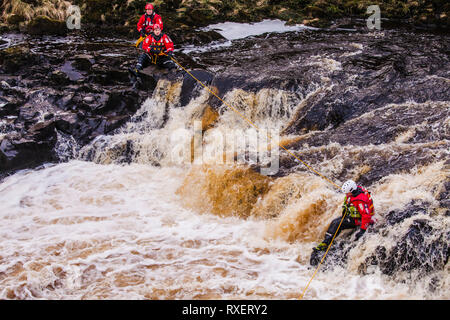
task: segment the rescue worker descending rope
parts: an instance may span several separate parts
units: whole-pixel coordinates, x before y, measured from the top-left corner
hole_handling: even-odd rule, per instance
[[[347,180],[343,185],[341,190],[346,194],[343,206],[342,214],[344,218],[340,217],[333,220],[330,225],[325,235],[325,239],[313,249],[313,255],[318,252],[327,250],[330,243],[333,238],[334,234],[338,235],[342,229],[350,229],[360,226],[360,230],[355,235],[355,240],[359,240],[365,233],[369,225],[371,225],[375,222],[371,219],[374,213],[373,201],[369,192],[361,186],[357,186],[355,182],[351,180]]]

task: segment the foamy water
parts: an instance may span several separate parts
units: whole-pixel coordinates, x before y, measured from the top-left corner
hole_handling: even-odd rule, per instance
[[[183,181],[185,170],[178,168],[157,168],[142,164],[120,165],[104,165],[79,160],[34,171],[22,171],[6,179],[0,186],[2,208],[0,232],[0,297],[26,299],[145,299],[237,298],[244,299],[297,299],[313,272],[307,263],[313,242],[289,242],[265,237],[268,220],[248,219],[202,214],[184,208],[176,191]],[[377,273],[365,276],[335,267],[332,271],[319,272],[306,294],[306,299],[405,299],[427,297],[419,292],[413,295],[408,287],[394,282]]]
[[[207,27],[202,29],[206,31],[215,30],[228,40],[232,40],[241,39],[249,36],[253,36],[260,35],[266,33],[280,33],[292,31],[299,31],[307,29],[316,30],[317,28],[310,27],[303,25],[294,25],[290,26],[285,24],[287,22],[276,19],[272,20],[266,19],[262,21],[255,23],[244,23],[228,22],[213,24]]]
[[[173,161],[175,146],[182,144],[194,154],[199,149],[220,146],[214,136],[224,137],[234,129],[246,132],[250,125],[224,106],[213,111],[209,104],[210,94],[205,90],[180,109],[181,82],[160,80],[152,95],[145,101],[132,119],[113,134],[99,137],[81,149],[72,137],[57,131],[58,141],[55,149],[63,163],[39,169],[18,172],[0,182],[0,299],[297,299],[315,272],[309,263],[312,248],[321,240],[331,220],[339,216],[343,197],[329,183],[310,172],[304,172],[302,163],[285,176],[277,178],[264,176],[242,164],[222,164],[223,150],[211,154],[212,162],[197,166],[192,164],[192,154],[185,155],[181,164]],[[369,118],[382,124],[397,114],[415,116],[419,121],[385,143],[361,145],[342,145],[336,142],[315,146],[304,145],[293,151],[308,162],[315,161],[313,167],[328,177],[360,177],[379,167],[365,160],[380,158],[387,166],[402,153],[410,150],[422,155],[423,149],[433,153],[438,161],[392,174],[388,172],[369,186],[375,202],[377,226],[382,225],[389,210],[401,212],[416,200],[423,201],[431,210],[374,231],[371,227],[361,241],[353,242],[347,230],[339,237],[347,258],[345,263],[323,265],[308,288],[304,299],[450,299],[450,290],[448,261],[442,269],[421,275],[421,265],[411,272],[395,271],[393,276],[383,274],[381,268],[368,262],[380,245],[389,251],[409,229],[416,218],[425,221],[435,233],[426,237],[430,243],[450,228],[450,222],[437,198],[449,176],[444,159],[448,152],[446,102],[391,104],[348,121],[356,124]],[[328,76],[342,70],[344,65],[326,54],[311,56],[307,63],[317,68],[322,77],[320,83],[310,83],[302,94],[279,89],[262,89],[254,93],[235,88],[222,97],[260,128],[280,132],[283,143],[307,138],[315,133],[283,135],[283,131],[299,117],[311,99],[329,93],[335,85]],[[430,129],[433,134],[429,139],[414,141],[417,132],[427,133]],[[198,146],[190,135],[196,130],[203,133],[203,140]],[[357,54],[365,48],[361,44],[351,43],[351,52]],[[442,114],[442,120],[429,123],[428,114]],[[0,135],[11,130],[9,122],[0,124]],[[182,128],[184,136],[172,135]],[[404,161],[414,162],[416,158],[412,156]]]
[[[209,31],[214,30],[223,36],[227,40],[223,41],[216,41],[205,46],[200,46],[189,45],[182,48],[184,53],[197,52],[204,52],[219,48],[227,47],[231,46],[233,40],[243,39],[247,37],[261,35],[267,33],[274,33],[297,32],[308,30],[317,30],[319,29],[301,24],[291,25],[286,25],[286,22],[278,19],[271,20],[269,19],[262,20],[264,21],[253,23],[246,23],[228,22],[213,24],[200,29],[202,31]]]

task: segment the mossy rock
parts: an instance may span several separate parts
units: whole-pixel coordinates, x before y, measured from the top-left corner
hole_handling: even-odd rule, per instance
[[[19,23],[20,23],[26,20],[26,19],[23,15],[15,14],[11,14],[7,19],[7,23],[10,25],[19,25]]]
[[[0,64],[6,73],[13,73],[17,71],[21,68],[25,66],[30,65],[33,61],[32,57],[29,50],[28,46],[22,45],[17,45],[19,46],[14,46],[0,51]]]
[[[67,32],[67,26],[65,21],[60,21],[51,19],[45,16],[38,16],[29,22],[27,26],[27,33],[34,35],[65,35]]]
[[[214,12],[211,11],[207,9],[200,8],[200,9],[195,8],[186,13],[186,18],[190,18],[191,19],[185,22],[190,22],[194,25],[199,26],[205,26],[209,24],[214,18]]]
[[[328,15],[327,14],[324,9],[313,5],[309,5],[311,6],[306,7],[305,12],[309,17],[316,18],[324,18]]]

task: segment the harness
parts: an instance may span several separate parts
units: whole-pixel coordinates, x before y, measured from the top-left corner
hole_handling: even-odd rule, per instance
[[[157,60],[158,57],[162,55],[165,49],[165,45],[162,39],[163,39],[164,34],[161,33],[159,38],[158,40],[153,37],[152,37],[155,41],[151,43],[149,50],[150,55],[153,64],[156,64]]]
[[[153,20],[155,16],[155,14],[153,11],[152,15],[148,16],[150,15],[145,14],[145,20],[143,26],[144,24],[144,27],[153,25],[153,23],[154,25]]]

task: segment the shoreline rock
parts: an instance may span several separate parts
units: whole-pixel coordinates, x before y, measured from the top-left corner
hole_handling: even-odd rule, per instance
[[[370,16],[366,12],[367,7],[375,4],[379,5],[381,12],[382,24],[389,23],[400,24],[413,28],[428,30],[446,30],[450,25],[450,5],[445,1],[438,0],[396,2],[384,1],[363,1],[357,2],[345,0],[324,1],[318,0],[312,0],[299,3],[287,0],[268,0],[260,1],[256,7],[253,1],[248,0],[232,1],[202,1],[198,0],[182,1],[158,1],[153,1],[156,12],[162,15],[165,29],[171,33],[175,30],[180,29],[189,30],[193,28],[206,26],[210,24],[228,21],[237,22],[258,22],[264,19],[280,19],[289,24],[305,24],[309,26],[325,28],[331,27],[339,20],[365,20]],[[121,0],[115,2],[113,7],[108,0],[76,0],[71,4],[80,6],[81,12],[81,27],[84,31],[88,29],[97,30],[105,29],[124,35],[137,36],[136,24],[143,11],[141,2]],[[26,14],[19,10],[20,6],[12,6],[12,0],[5,0],[1,8],[5,11],[2,16],[8,29],[15,30],[19,28],[32,34],[62,34],[68,31],[65,22],[68,14],[66,10],[71,3],[61,0],[58,5],[45,3],[41,0],[37,0],[30,4],[19,0],[14,1],[23,2],[27,9]],[[48,12],[46,17],[42,12]]]

